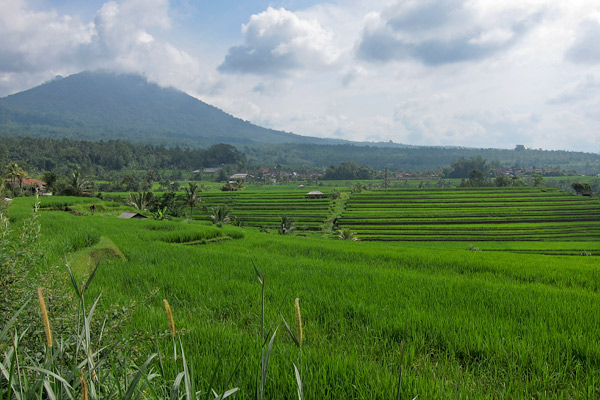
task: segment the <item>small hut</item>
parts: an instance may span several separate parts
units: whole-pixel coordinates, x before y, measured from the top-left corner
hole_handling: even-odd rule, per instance
[[[320,199],[324,197],[324,194],[320,191],[314,190],[316,191],[310,191],[310,192],[306,194],[306,198],[311,199]]]
[[[137,212],[125,212],[118,216],[118,218],[129,219],[147,219],[149,218]]]

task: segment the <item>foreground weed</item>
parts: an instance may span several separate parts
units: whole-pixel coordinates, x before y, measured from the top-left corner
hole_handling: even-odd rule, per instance
[[[294,334],[292,330],[289,326],[282,314],[281,316],[282,320],[286,329],[290,335],[290,336],[298,348],[299,354],[298,363],[300,367],[298,367],[295,362],[293,364],[297,387],[298,400],[304,400],[304,395],[302,379],[302,366],[303,368],[302,355],[303,331],[301,312],[299,302],[299,298],[295,298],[294,307],[296,322],[296,334]]]
[[[90,400],[119,398],[126,400],[142,398],[147,399],[176,399],[196,400],[200,394],[196,389],[193,375],[188,363],[181,340],[176,335],[173,314],[168,301],[164,300],[169,322],[169,329],[174,345],[174,356],[173,361],[180,371],[172,381],[165,378],[162,353],[158,351],[152,354],[139,366],[131,362],[128,355],[121,352],[117,342],[103,345],[105,321],[97,334],[92,331],[92,321],[101,296],[96,298],[91,307],[86,307],[85,294],[97,270],[93,271],[87,281],[79,283],[68,267],[71,282],[79,303],[77,321],[74,333],[58,340],[53,339],[43,288],[36,290],[45,334],[44,359],[38,362],[28,355],[28,348],[22,348],[23,340],[29,330],[18,330],[17,320],[30,301],[25,302],[9,319],[0,332],[0,348],[3,352],[3,357],[0,361],[0,400],[9,399],[21,400],[42,398],[55,399],[83,399]],[[220,394],[213,390],[206,391],[207,398],[212,395],[215,399],[222,400],[236,393],[237,387]],[[155,370],[155,359],[159,360],[160,375]]]

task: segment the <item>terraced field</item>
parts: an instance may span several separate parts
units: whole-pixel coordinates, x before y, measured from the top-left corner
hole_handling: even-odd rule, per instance
[[[330,216],[332,208],[332,202],[331,198],[313,199],[308,199],[305,192],[281,191],[282,192],[250,191],[203,193],[202,198],[202,205],[207,208],[223,204],[227,205],[238,222],[242,222],[244,226],[261,227],[272,229],[276,229],[284,215],[292,219],[295,223],[297,230],[309,230],[314,231],[321,230],[324,222]],[[204,215],[199,219],[209,219],[208,215]]]
[[[596,199],[571,195],[554,189],[540,188],[478,188],[474,189],[428,189],[378,190],[354,194],[350,198],[344,212],[337,222],[338,227],[347,227],[356,232],[361,240],[424,241],[536,241],[552,240],[575,241],[598,241],[600,237],[600,205]]]

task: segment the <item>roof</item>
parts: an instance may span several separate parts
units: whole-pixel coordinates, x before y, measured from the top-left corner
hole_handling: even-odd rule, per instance
[[[322,195],[324,194],[320,191],[314,190],[316,191],[312,191],[308,193],[306,194],[308,195]]]
[[[246,179],[248,175],[249,174],[243,174],[240,173],[232,175],[229,179],[234,179],[232,180],[239,179]]]
[[[46,182],[36,179],[23,179],[22,182],[23,185],[30,186],[36,185],[45,186],[47,185]],[[10,180],[5,180],[5,181],[6,184],[10,184],[14,181]],[[20,181],[16,180],[13,182],[17,183]]]
[[[125,212],[118,216],[118,218],[131,219],[147,219],[149,218],[137,212]]]

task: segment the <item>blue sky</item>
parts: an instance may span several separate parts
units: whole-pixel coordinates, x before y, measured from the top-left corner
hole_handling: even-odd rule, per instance
[[[0,97],[38,85],[56,75],[67,75],[90,69],[102,69],[141,74],[160,85],[176,87],[231,114],[260,125],[305,135],[367,141],[389,141],[417,145],[443,145],[512,148],[518,143],[533,148],[600,151],[600,2],[593,0],[337,0],[240,1],[148,0],[79,1],[71,0],[0,0]]]

